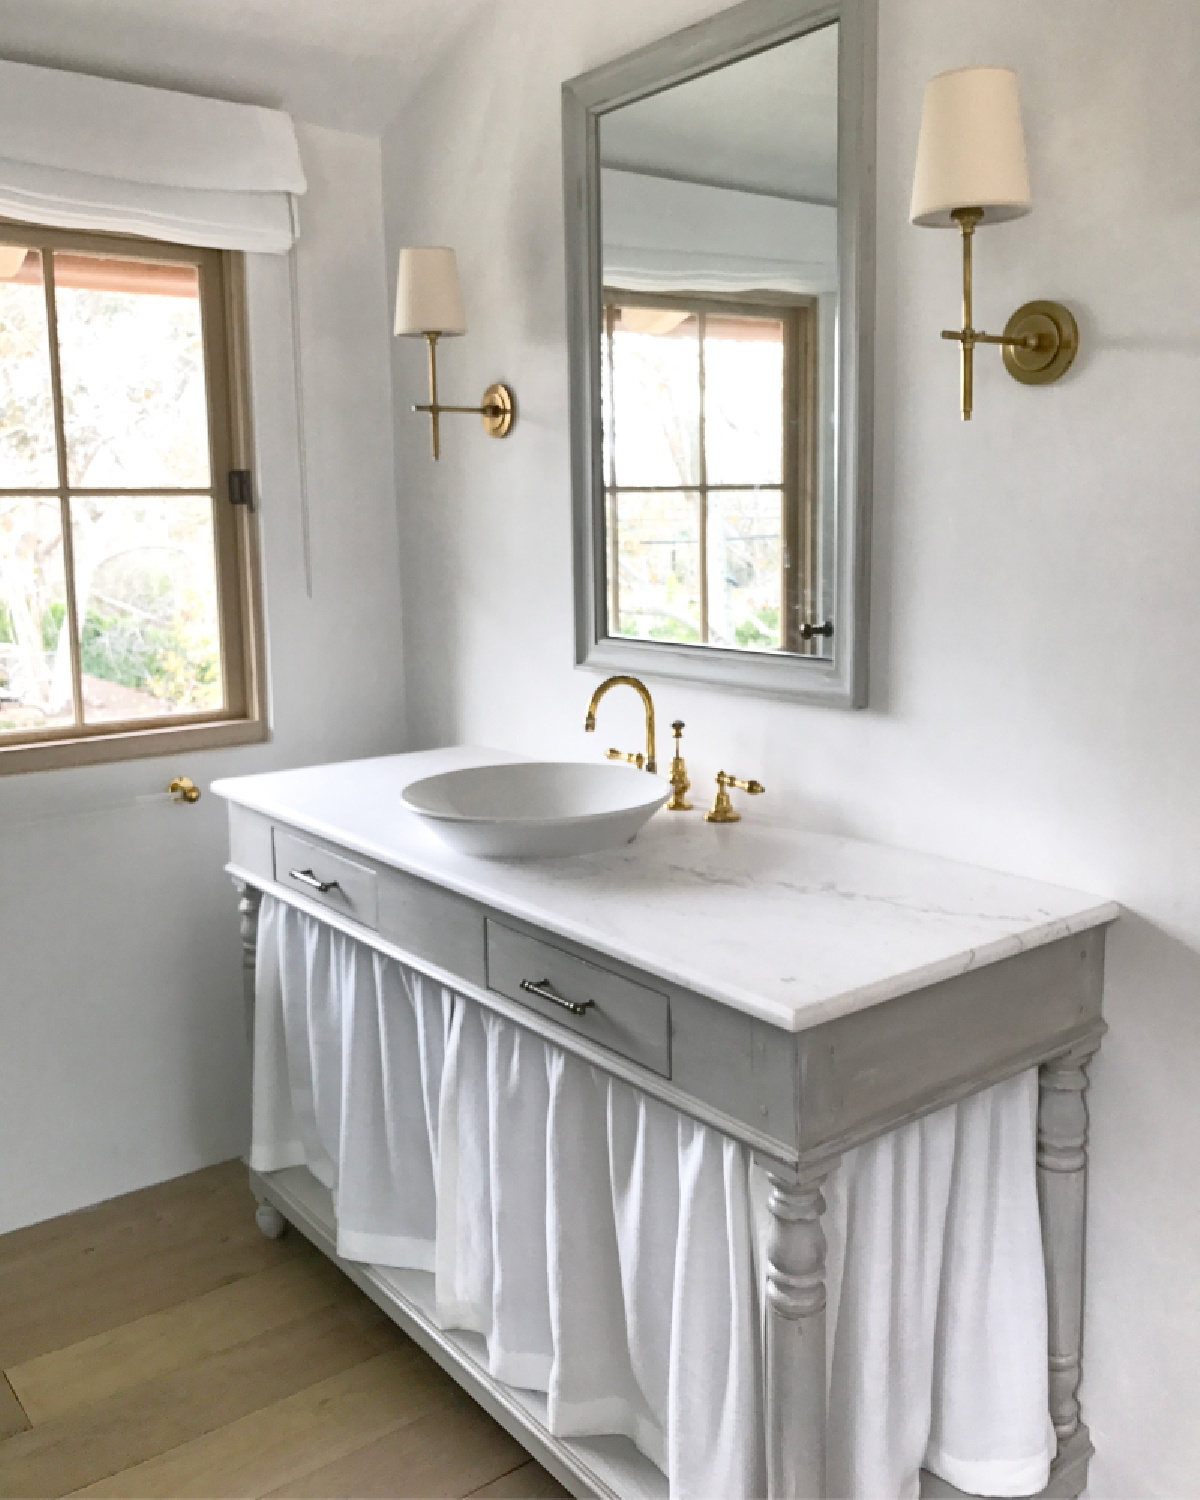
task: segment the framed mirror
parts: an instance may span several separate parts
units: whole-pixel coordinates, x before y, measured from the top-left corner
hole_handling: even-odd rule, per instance
[[[575,558],[576,660],[601,670],[674,677],[835,706],[858,707],[866,702],[871,448],[875,48],[875,0],[747,0],[733,9],[563,84]]]

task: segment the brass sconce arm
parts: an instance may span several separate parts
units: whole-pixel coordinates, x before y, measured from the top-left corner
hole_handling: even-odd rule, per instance
[[[974,267],[972,263],[972,246],[975,242],[975,228],[984,216],[984,208],[956,208],[951,215],[963,230],[963,329],[942,329],[942,339],[952,339],[962,346],[963,378],[963,422],[971,422],[971,414],[975,404],[975,344],[996,344],[1019,350],[1038,350],[1038,336],[1033,333],[1015,335],[1007,330],[1003,333],[985,333],[974,325]]]
[[[1078,344],[1077,324],[1068,309],[1054,302],[1031,302],[1016,310],[1002,335],[993,335],[973,327],[973,241],[976,228],[985,216],[981,207],[953,209],[950,217],[960,225],[962,240],[962,328],[942,331],[941,338],[961,344],[961,408],[963,420],[971,420],[973,409],[974,348],[978,345],[1001,346],[1007,370],[1022,383],[1039,384],[1055,380],[1072,364]]]
[[[594,732],[596,725],[596,712],[599,702],[610,689],[616,686],[629,686],[637,692],[642,701],[645,712],[646,726],[646,751],[644,759],[644,769],[652,774],[657,774],[655,746],[655,721],[653,701],[649,691],[638,678],[628,675],[616,675],[607,679],[598,686],[591,698],[585,716],[585,732]],[[609,750],[608,758],[626,760],[637,765],[642,758]]]
[[[514,403],[512,392],[502,384],[496,383],[488,387],[479,406],[470,406],[443,404],[438,399],[436,348],[440,335],[436,332],[427,332],[429,380],[429,402],[422,404],[413,404],[412,411],[431,415],[432,437],[432,452],[435,460],[440,457],[440,416],[445,413],[473,414],[481,416],[485,432],[494,437],[505,437],[510,432],[514,419]]]

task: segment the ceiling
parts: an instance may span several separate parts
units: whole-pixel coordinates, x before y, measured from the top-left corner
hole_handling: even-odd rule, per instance
[[[606,114],[600,122],[601,159],[604,165],[833,205],[837,192],[837,25],[822,29]]]
[[[415,86],[481,7],[484,0],[237,0],[0,0],[0,57],[285,108],[302,120],[367,133],[381,133]]]

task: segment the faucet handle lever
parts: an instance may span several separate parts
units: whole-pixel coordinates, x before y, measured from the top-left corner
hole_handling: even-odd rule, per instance
[[[756,780],[743,780],[729,775],[722,770],[716,775],[717,791],[712,808],[705,815],[705,821],[720,823],[732,823],[740,820],[741,816],[733,807],[728,790],[729,786],[736,787],[752,795],[762,795],[765,791],[764,786]]]
[[[633,765],[640,770],[644,768],[645,762],[645,756],[641,753],[623,752],[615,748],[609,748],[606,752],[606,758],[610,760],[626,762]]]

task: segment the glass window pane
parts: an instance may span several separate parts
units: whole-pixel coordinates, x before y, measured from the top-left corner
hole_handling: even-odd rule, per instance
[[[618,558],[616,601],[619,620],[612,622],[613,604],[610,590],[610,634],[699,643],[700,638],[699,542],[698,538],[699,500],[695,494],[617,494],[609,505],[610,524],[615,523],[615,548]]]
[[[92,488],[203,487],[210,483],[206,394],[197,266],[56,253],[54,260],[68,466],[72,486]]]
[[[212,504],[210,497],[76,497],[72,501],[77,610],[81,633],[81,659],[85,722],[98,723],[221,709],[223,696]]]
[[[0,737],[74,723],[69,633],[66,627],[66,593],[59,499],[0,497]]]
[[[709,640],[712,645],[767,651],[781,648],[781,496],[779,491],[711,492],[708,501],[707,565],[709,585]]]
[[[784,324],[777,318],[710,314],[706,319],[704,347],[705,365],[705,433],[708,483],[715,484],[779,484],[783,479]]]
[[[0,243],[0,487],[57,488],[58,477],[46,309],[40,252]]]
[[[620,307],[613,325],[611,427],[606,439],[613,449],[616,483],[620,486],[686,486],[700,483],[699,434],[700,395],[698,319],[682,310]]]

